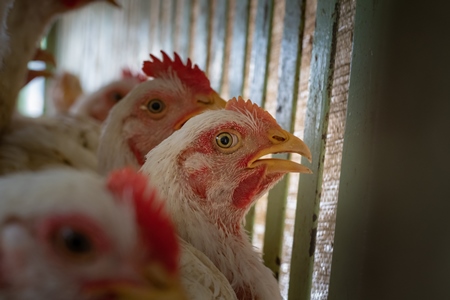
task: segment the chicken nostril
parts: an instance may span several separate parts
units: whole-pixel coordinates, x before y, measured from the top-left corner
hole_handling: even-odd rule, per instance
[[[198,104],[199,103],[206,104],[210,104],[213,102],[208,98],[205,98],[201,99],[197,99]]]
[[[283,142],[286,141],[286,138],[282,137],[283,136],[274,135],[273,134],[272,139],[279,142]]]

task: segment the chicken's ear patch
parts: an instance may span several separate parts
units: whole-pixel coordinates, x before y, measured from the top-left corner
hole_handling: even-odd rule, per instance
[[[129,68],[126,67],[122,69],[122,77],[123,79],[132,78],[136,79],[140,82],[144,82],[148,79],[144,74],[137,72],[136,73],[134,72]]]
[[[150,185],[148,177],[130,168],[125,168],[111,173],[108,178],[107,183],[108,189],[119,199],[125,201],[131,197],[134,207],[137,224],[141,232],[141,239],[149,252],[149,256],[153,257],[162,262],[171,273],[175,273],[178,269],[180,250],[175,227],[164,207],[164,203],[159,198],[156,188]]]
[[[245,100],[239,96],[238,99],[234,98],[228,101],[225,107],[226,110],[236,111],[236,112],[249,114],[257,119],[261,119],[265,121],[273,123],[277,123],[271,114],[250,100]]]
[[[186,87],[191,88],[197,93],[204,94],[210,94],[213,90],[210,85],[210,82],[203,71],[196,65],[192,65],[191,61],[188,57],[186,65],[183,63],[179,55],[174,52],[174,61],[163,51],[161,51],[163,58],[160,60],[150,53],[150,61],[144,61],[142,70],[148,77],[157,78],[169,75],[172,71]]]

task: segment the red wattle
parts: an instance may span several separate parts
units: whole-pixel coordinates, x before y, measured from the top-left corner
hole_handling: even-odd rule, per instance
[[[264,167],[261,167],[250,176],[244,179],[239,185],[236,189],[233,194],[233,204],[238,208],[245,208],[249,205],[256,194],[259,193],[261,183],[264,177],[265,169]]]

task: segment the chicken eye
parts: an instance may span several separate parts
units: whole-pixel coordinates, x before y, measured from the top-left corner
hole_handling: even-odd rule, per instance
[[[152,113],[161,113],[165,108],[165,103],[158,99],[154,99],[150,101],[149,101],[147,105],[147,109]]]
[[[235,134],[233,134],[226,132],[222,132],[216,136],[216,142],[219,147],[224,148],[230,148],[234,146],[238,143],[239,139],[238,138]]]
[[[55,233],[54,240],[55,245],[57,250],[67,257],[75,259],[84,259],[88,258],[92,256],[94,251],[94,244],[92,240],[85,233],[81,232],[69,227],[63,227]]]
[[[124,96],[120,93],[116,92],[112,94],[112,98],[115,102],[119,102],[123,97]]]

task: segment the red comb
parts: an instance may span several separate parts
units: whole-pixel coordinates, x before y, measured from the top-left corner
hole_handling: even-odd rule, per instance
[[[139,82],[143,82],[147,81],[147,77],[143,74],[138,72],[136,73],[132,72],[129,68],[126,67],[122,69],[122,78],[134,78],[138,80]]]
[[[142,71],[150,77],[157,78],[169,73],[173,71],[185,86],[192,88],[199,93],[206,94],[213,92],[213,90],[210,85],[210,82],[203,71],[196,65],[193,65],[189,57],[185,66],[181,60],[180,56],[174,52],[174,60],[171,60],[169,56],[163,51],[161,51],[163,58],[164,59],[160,60],[150,53],[151,61],[144,61]]]
[[[107,185],[108,189],[120,199],[125,200],[131,196],[133,201],[137,222],[142,234],[143,241],[150,253],[165,265],[169,271],[173,273],[177,271],[179,262],[179,253],[180,251],[175,227],[163,207],[163,202],[158,199],[157,191],[149,183],[149,178],[142,174],[135,171],[130,168],[125,168],[111,173],[108,178]]]
[[[273,122],[277,123],[276,121],[271,114],[260,107],[256,104],[251,102],[251,100],[245,100],[241,97],[239,95],[238,99],[234,98],[233,98],[226,103],[225,109],[234,111],[239,112],[249,113],[253,115],[256,119],[261,119],[265,120],[269,122]]]

